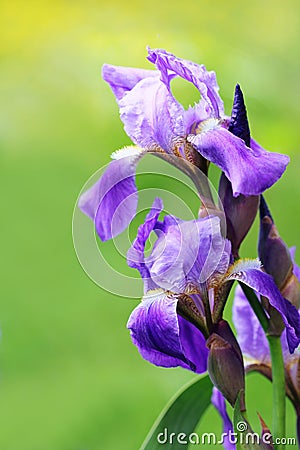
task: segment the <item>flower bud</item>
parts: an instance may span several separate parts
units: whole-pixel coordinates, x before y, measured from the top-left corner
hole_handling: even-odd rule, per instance
[[[247,197],[241,194],[237,197],[233,197],[231,184],[225,175],[223,173],[220,178],[219,191],[219,197],[222,203],[226,218],[227,232],[227,238],[232,242],[232,251],[235,258],[238,258],[238,252],[241,244],[252,225],[256,216],[259,204],[259,196],[249,196]]]
[[[242,391],[241,398],[241,409],[244,410],[245,408],[244,396],[245,382],[244,366],[241,351],[237,341],[227,321],[221,320],[215,327],[213,332],[207,341],[207,347],[209,348],[208,365],[208,372],[213,383],[234,408],[239,392]]]
[[[281,290],[282,296],[288,300],[298,309],[300,308],[300,284],[297,278],[293,272]]]
[[[265,271],[273,277],[276,284],[284,297],[288,299],[295,307],[299,308],[300,302],[300,284],[293,272],[293,262],[288,248],[284,241],[281,238],[274,223],[273,219],[266,203],[265,199],[261,195],[260,210],[260,231],[258,249],[259,257],[263,265]]]
[[[247,112],[242,91],[238,83],[235,90],[233,105],[230,122],[228,129],[231,133],[240,138],[244,140],[245,144],[250,148],[250,130],[247,116]]]
[[[237,197],[233,197],[231,184],[224,174],[222,173],[219,186],[219,197],[222,203],[226,217],[227,227],[227,238],[231,241],[233,256],[238,259],[239,247],[247,234],[255,219],[259,203],[259,196],[248,196],[240,195]],[[232,111],[228,129],[234,135],[244,140],[245,144],[249,147],[251,142],[249,125],[247,117],[247,113],[242,92],[238,83],[236,86]]]

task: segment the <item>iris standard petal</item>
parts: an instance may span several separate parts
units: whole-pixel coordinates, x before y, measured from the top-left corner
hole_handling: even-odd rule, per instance
[[[150,274],[148,268],[145,263],[145,256],[144,254],[146,242],[149,238],[150,234],[156,226],[158,219],[159,215],[163,208],[163,203],[160,198],[156,198],[154,201],[150,211],[146,217],[144,223],[139,226],[136,239],[134,241],[127,254],[127,262],[129,267],[137,269],[140,273],[145,285],[145,291],[147,291],[156,287],[157,287],[151,280]]]
[[[161,49],[152,49],[148,48],[148,60],[154,64],[161,73],[162,80],[169,88],[172,75],[174,73],[194,84],[199,91],[203,100],[206,102],[210,109],[210,117],[219,117],[223,116],[224,108],[223,102],[218,94],[219,88],[216,79],[215,71],[207,71],[204,65],[199,65],[193,62],[179,58]]]
[[[168,296],[163,290],[159,289],[145,295],[140,304],[135,308],[130,317],[127,326],[130,331],[131,337],[133,342],[137,347],[143,358],[155,365],[165,367],[176,367],[178,366],[195,371],[197,370],[196,364],[189,359],[184,352],[180,336],[180,328],[176,310],[177,306],[177,298],[173,296]],[[199,349],[194,350],[199,352]]]
[[[269,345],[265,334],[257,318],[240,286],[237,286],[235,290],[233,306],[232,312],[233,316],[233,322],[237,332],[237,338],[244,356],[246,365],[249,364],[263,364],[270,365],[271,363]],[[288,347],[286,335],[286,330],[284,330],[281,337],[282,349],[285,362],[288,362],[294,359],[295,354],[291,355]]]
[[[160,72],[153,70],[147,70],[138,68],[134,68],[104,64],[102,68],[102,76],[105,81],[109,84],[115,96],[118,101],[129,91],[133,89],[136,84],[144,78],[153,77],[157,76]]]
[[[169,227],[165,235],[158,239],[151,255],[153,262],[150,272],[152,278],[157,284],[165,289],[169,289],[175,292],[183,292],[186,287],[189,283],[196,286],[207,281],[211,276],[217,272],[225,273],[229,265],[230,251],[230,244],[221,236],[220,229],[220,223],[218,218],[209,216],[205,218],[192,221],[184,221]]]
[[[184,111],[183,116],[183,123],[186,136],[193,132],[197,124],[210,118],[211,116],[211,107],[202,99],[193,106],[189,106],[187,110]]]
[[[270,354],[267,339],[263,330],[247,299],[244,294],[241,287],[238,285],[235,290],[232,314],[233,318],[233,322],[237,332],[237,338],[243,354],[247,362],[251,359],[251,363],[259,362],[260,363],[270,363]]]
[[[146,78],[137,83],[134,88],[125,95],[119,102],[121,120],[123,121],[125,130],[129,137],[138,145],[149,150],[159,147],[165,151],[170,152],[175,138],[183,134],[183,107],[179,104],[161,81],[159,76]]]
[[[220,415],[223,422],[223,434],[224,440],[223,445],[226,450],[236,450],[236,445],[232,442],[230,442],[229,436],[230,432],[233,437],[233,425],[228,415],[226,408],[226,403],[224,398],[220,391],[214,386],[211,401],[213,405],[217,410]]]
[[[289,157],[285,155],[276,153],[268,152],[264,150],[256,144],[251,149],[245,145],[244,141],[230,133],[230,132],[216,123],[207,125],[209,126],[198,134],[189,136],[188,140],[199,152],[202,156],[218,166],[225,174],[232,184],[233,196],[236,197],[240,194],[249,195],[259,195],[276,182],[283,174],[289,161]]]
[[[135,215],[138,201],[137,191],[135,183],[135,173],[137,164],[143,153],[139,148],[133,147],[128,147],[119,151],[112,155],[116,159],[110,163],[108,167],[100,179],[87,191],[79,198],[78,207],[94,221],[97,233],[103,241],[113,238],[122,232],[129,224]]]
[[[227,278],[229,280],[239,280],[253,289],[259,294],[267,298],[271,306],[272,306],[280,313],[286,328],[286,333],[288,345],[290,351],[292,354],[299,344],[300,340],[300,319],[298,311],[290,302],[283,298],[272,277],[260,270],[257,266],[255,268],[255,261],[257,265],[259,263],[255,260],[243,261],[241,260],[234,265]]]

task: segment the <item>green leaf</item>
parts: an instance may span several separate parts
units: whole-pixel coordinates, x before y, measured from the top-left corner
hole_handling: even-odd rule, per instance
[[[254,447],[252,444],[246,443],[246,434],[252,431],[248,422],[242,414],[240,410],[240,392],[239,394],[234,408],[233,423],[234,431],[236,434],[237,441],[236,444],[236,450],[250,450],[255,449],[260,447]]]
[[[237,439],[236,444],[236,450],[266,450],[272,448],[272,447],[265,444],[261,442],[257,433],[254,433],[249,423],[240,410],[240,396],[242,391],[240,391],[234,409],[233,423],[235,435],[236,439]]]
[[[194,430],[206,409],[211,404],[212,384],[208,375],[204,375],[194,381],[186,386],[180,391],[175,396],[167,405],[154,424],[140,450],[154,450],[161,449],[163,444],[163,448],[173,450],[187,448],[189,444],[189,436]]]

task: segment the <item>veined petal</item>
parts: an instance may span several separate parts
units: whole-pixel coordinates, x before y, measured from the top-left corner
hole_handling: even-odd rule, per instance
[[[170,80],[173,73],[178,75],[188,81],[194,84],[197,89],[199,90],[202,97],[210,108],[210,117],[219,117],[223,116],[224,108],[223,103],[218,93],[219,89],[216,79],[215,71],[207,71],[204,65],[199,65],[190,61],[178,58],[172,54],[160,49],[152,49],[148,48],[148,60],[156,65],[157,68],[161,73],[162,80],[169,89],[170,87]]]
[[[113,238],[122,232],[129,224],[135,215],[138,201],[137,191],[135,183],[135,173],[137,164],[144,153],[138,147],[128,147],[112,154],[115,159],[110,164],[100,179],[87,191],[80,197],[78,204],[79,208],[95,222],[96,231],[103,241]]]
[[[204,337],[200,331],[191,323],[182,317],[178,315],[179,330],[179,334],[182,348],[184,354],[188,360],[192,361],[196,368],[195,373],[202,373],[207,370],[207,366],[208,350],[206,345],[206,341]]]
[[[239,280],[253,289],[259,294],[267,298],[272,306],[280,313],[286,328],[286,333],[288,345],[290,351],[292,354],[299,344],[300,340],[300,319],[298,311],[290,302],[283,298],[274,281],[271,276],[261,271],[257,266],[257,261],[253,260],[253,265],[251,268],[251,259],[245,263],[244,261],[237,262],[232,268],[226,279],[229,280]]]
[[[156,227],[156,232],[159,238],[160,235],[161,237],[161,232],[166,234],[170,226],[177,226],[178,224],[183,222],[183,219],[181,219],[175,216],[171,215],[166,215],[165,217],[164,215],[163,221],[158,221]]]
[[[270,354],[267,339],[263,330],[247,299],[244,294],[241,287],[238,285],[235,290],[233,307],[232,312],[233,318],[233,322],[237,332],[237,338],[243,354],[245,357],[245,362],[250,364],[255,363],[261,363],[270,364]]]
[[[133,89],[136,84],[144,78],[153,77],[157,76],[160,72],[153,70],[147,70],[138,68],[134,68],[104,64],[102,70],[102,76],[105,81],[109,84],[115,96],[118,101],[124,96],[124,94]]]
[[[233,322],[237,332],[237,338],[244,356],[246,365],[257,364],[263,364],[270,365],[271,363],[269,345],[265,334],[241,287],[238,285],[235,290],[233,306],[232,312],[233,316]],[[282,349],[285,362],[287,363],[295,358],[295,354],[291,355],[288,347],[286,335],[286,330],[284,330],[281,337]]]
[[[191,348],[186,349],[186,326],[179,322],[176,310],[177,306],[177,298],[173,296],[168,296],[163,290],[159,289],[145,295],[140,304],[135,308],[130,317],[127,326],[130,330],[131,337],[133,342],[137,347],[142,357],[153,364],[164,367],[175,367],[179,366],[194,371],[202,371],[202,366],[197,367],[198,359],[192,360],[188,358],[192,356]],[[201,333],[194,327],[198,337],[201,337]],[[195,353],[201,351],[201,348],[195,347]],[[181,340],[181,332],[183,332],[183,343]]]
[[[127,254],[127,262],[130,267],[139,270],[140,274],[144,281],[145,285],[145,291],[156,288],[157,287],[151,279],[150,274],[148,268],[145,263],[145,257],[144,253],[146,241],[147,241],[149,237],[151,232],[156,226],[158,219],[159,215],[163,208],[163,203],[160,198],[156,198],[154,201],[150,211],[146,217],[145,222],[139,226],[137,236]]]
[[[208,217],[202,219],[181,222],[168,228],[166,234],[158,238],[150,257],[153,262],[150,272],[152,278],[157,284],[165,289],[175,292],[184,292],[185,287],[189,284],[198,286],[207,281],[213,274],[226,272],[229,264],[230,252],[230,244],[221,236],[220,229],[220,223],[218,217]]]
[[[184,111],[183,118],[183,122],[185,133],[187,135],[194,132],[194,129],[197,124],[210,118],[211,116],[211,108],[204,99],[200,99],[201,100],[192,107],[191,105],[187,110]]]
[[[229,435],[230,431],[233,435],[233,425],[228,415],[226,408],[226,403],[224,398],[220,391],[215,387],[214,386],[211,401],[214,407],[216,408],[220,415],[222,420],[223,420],[223,428],[224,440],[223,445],[225,449],[226,450],[236,450],[236,445],[229,441]]]
[[[167,152],[171,152],[172,143],[175,138],[183,134],[184,130],[183,125],[183,107],[177,102],[158,76],[146,78],[137,83],[133,89],[123,96],[119,103],[121,119],[123,121],[125,130],[129,137],[137,144],[142,147],[150,150],[159,147]]]
[[[188,140],[198,151],[202,156],[218,166],[225,174],[232,184],[233,196],[236,197],[240,194],[249,195],[259,195],[276,182],[283,174],[289,161],[289,157],[285,155],[266,151],[261,148],[255,141],[251,140],[251,148],[247,147],[243,140],[233,135],[227,130],[216,124],[212,127],[209,123],[206,128],[198,134],[188,136]]]

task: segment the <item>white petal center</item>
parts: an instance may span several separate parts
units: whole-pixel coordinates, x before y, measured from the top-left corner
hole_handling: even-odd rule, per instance
[[[140,147],[136,146],[127,146],[123,148],[113,152],[111,155],[111,158],[117,160],[127,157],[132,156],[141,156],[143,152],[143,151]]]

